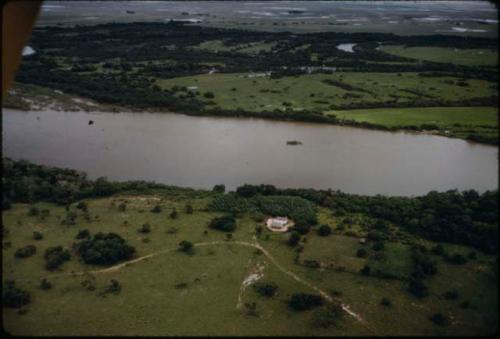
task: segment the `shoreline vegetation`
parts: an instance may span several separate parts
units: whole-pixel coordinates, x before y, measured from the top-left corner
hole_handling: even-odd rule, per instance
[[[269,215],[284,214],[295,221],[295,229],[303,230],[317,224],[314,204],[325,207],[340,214],[363,212],[390,222],[405,224],[408,231],[423,234],[428,237],[476,247],[494,254],[498,246],[496,232],[498,189],[480,194],[474,190],[463,191],[451,190],[444,192],[432,191],[425,195],[416,197],[379,196],[367,196],[344,193],[339,190],[294,189],[280,188],[268,184],[254,185],[245,184],[226,194],[224,185],[215,185],[213,190],[186,188],[157,183],[150,181],[125,181],[121,182],[109,181],[104,176],[94,180],[88,179],[85,172],[69,169],[34,164],[25,160],[15,161],[9,158],[3,158],[2,167],[4,175],[3,184],[2,209],[9,209],[12,203],[33,203],[44,201],[66,205],[85,199],[111,196],[115,194],[155,194],[179,192],[193,196],[199,195],[213,197],[211,208],[218,211],[237,214],[249,211],[264,213]],[[428,216],[441,210],[447,216],[443,219]],[[446,199],[434,207],[428,208],[442,199]],[[451,206],[460,203],[460,208]],[[473,223],[476,217],[479,223]],[[252,197],[261,197],[256,200]]]
[[[494,39],[439,35],[419,36],[400,36],[382,33],[335,33],[331,32],[298,34],[203,27],[176,22],[163,23],[102,24],[93,26],[57,27],[40,27],[35,29],[30,44],[36,52],[24,57],[14,85],[3,103],[5,107],[25,109],[43,104],[49,107],[54,100],[60,110],[94,110],[98,107],[106,111],[130,110],[152,112],[172,112],[201,116],[249,117],[289,121],[301,121],[343,125],[388,131],[414,131],[464,139],[475,142],[498,145],[497,90],[497,66],[493,64],[469,65],[454,64],[440,58],[444,50],[452,53],[456,49],[497,52],[498,42]],[[415,110],[409,120],[404,114],[396,121],[387,122],[383,115],[378,113],[366,118],[354,113],[359,110],[403,112],[410,108]],[[383,52],[381,45],[413,48],[415,59]],[[436,61],[419,60],[418,52],[436,50]],[[337,46],[343,43],[355,43],[353,52],[340,51]],[[469,114],[455,114],[456,110],[470,109]],[[449,109],[435,114],[434,108]]]
[[[326,114],[315,111],[298,111],[289,110],[259,111],[231,110],[213,109],[194,112],[180,112],[166,111],[160,108],[139,108],[131,106],[120,106],[98,103],[84,98],[74,98],[59,91],[52,100],[53,92],[43,87],[42,92],[47,93],[41,98],[31,92],[39,90],[39,86],[31,86],[29,97],[34,99],[24,99],[19,96],[19,92],[7,95],[3,103],[3,108],[15,109],[25,111],[40,111],[46,109],[68,112],[75,111],[112,113],[119,113],[125,111],[135,113],[184,114],[189,116],[212,117],[245,118],[253,118],[280,121],[318,123],[361,128],[390,132],[405,132],[425,134],[462,139],[472,142],[498,146],[498,136],[486,136],[479,133],[464,134],[462,130],[471,131],[471,126],[463,125],[456,123],[451,126],[439,126],[434,123],[429,123],[402,125],[396,125],[382,124],[352,119],[338,118],[337,114],[341,116],[347,115],[351,112],[355,112],[359,109],[347,110],[341,110]],[[487,130],[489,134],[496,134],[498,128],[488,125],[481,125],[480,127]],[[365,109],[364,112],[386,110],[390,111],[398,108],[381,108]],[[456,107],[430,107],[410,108],[416,110],[442,108],[452,109]],[[479,106],[475,107],[466,107],[472,110],[476,108],[482,109],[490,107]],[[453,133],[453,129],[458,129],[458,133]],[[464,109],[464,106],[457,106],[458,109]],[[14,88],[20,85],[15,83]],[[405,110],[409,107],[400,107]]]

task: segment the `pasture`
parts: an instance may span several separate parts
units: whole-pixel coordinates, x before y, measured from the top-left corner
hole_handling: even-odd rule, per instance
[[[316,335],[423,334],[490,334],[496,315],[496,287],[490,270],[492,257],[480,254],[477,259],[462,266],[454,266],[439,260],[437,276],[429,278],[431,294],[421,301],[407,293],[404,279],[391,280],[358,274],[360,267],[367,263],[377,265],[371,257],[359,258],[355,254],[359,247],[371,248],[371,242],[361,246],[358,236],[363,236],[365,227],[356,223],[344,231],[336,231],[328,237],[318,237],[314,228],[307,235],[300,263],[294,262],[295,250],[286,244],[287,234],[276,234],[265,230],[258,239],[254,239],[255,227],[260,224],[247,215],[240,216],[231,240],[227,240],[226,234],[206,227],[213,217],[222,215],[205,209],[212,196],[192,194],[132,195],[86,200],[91,219],[87,222],[73,204],[69,209],[77,213],[76,225],[70,226],[60,224],[66,213],[64,207],[38,202],[36,208],[50,210],[50,215],[44,218],[28,215],[30,205],[17,204],[3,213],[3,225],[9,230],[3,241],[3,276],[31,293],[32,301],[21,315],[16,310],[4,308],[3,322],[5,330],[15,335]],[[116,232],[136,248],[136,258],[152,254],[150,258],[104,272],[87,272],[103,268],[84,264],[73,251],[71,261],[62,264],[60,271],[51,272],[44,269],[43,253],[47,247],[59,245],[69,249],[80,229],[88,229],[92,235],[97,232]],[[296,312],[289,309],[285,303],[291,294],[299,292],[314,293],[317,288],[346,304],[366,321],[367,326],[345,313],[334,327],[319,328],[312,325],[313,311]],[[409,245],[397,242],[386,242],[386,270],[408,271],[409,260],[400,260],[409,253]],[[259,267],[262,281],[274,281],[278,286],[278,294],[271,298],[260,297],[251,286],[244,288],[242,282]],[[436,312],[442,312],[454,319],[449,327],[437,327],[427,317]],[[34,256],[22,259],[14,258],[15,249],[30,244],[38,248]],[[122,285],[121,294],[98,296],[113,278]],[[325,209],[319,208],[320,222],[335,226],[340,220]],[[440,295],[452,286],[460,291],[460,299],[455,301],[444,300]],[[178,242],[188,240],[195,244],[193,254],[178,252]],[[46,292],[38,287],[40,279],[46,277],[55,286]],[[314,260],[331,265],[313,269],[304,265],[304,260]],[[96,289],[90,292],[81,283],[87,279],[93,280]],[[151,233],[143,234],[137,231],[143,223],[150,223]],[[255,302],[257,316],[250,315],[245,305]],[[389,307],[380,306],[381,297],[390,297],[393,305]],[[262,252],[238,242],[259,244],[267,253]],[[453,245],[450,250],[468,253],[470,248]],[[463,310],[457,304],[467,299],[473,307]],[[43,240],[33,240],[34,230],[43,233]],[[193,214],[186,214],[185,207],[189,202],[194,208]],[[149,212],[156,204],[162,207],[161,213]],[[126,211],[119,211],[116,206],[126,201]],[[179,213],[173,220],[169,215],[174,208]]]

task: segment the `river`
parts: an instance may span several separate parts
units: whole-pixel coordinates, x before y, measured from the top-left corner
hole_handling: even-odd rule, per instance
[[[409,196],[424,194],[431,190],[444,191],[450,189],[474,189],[481,191],[498,188],[497,147],[469,143],[461,140],[429,135],[387,132],[348,127],[319,124],[231,118],[193,117],[178,114],[61,112],[51,111],[27,112],[3,109],[3,155],[15,159],[24,159],[37,163],[77,169],[87,172],[90,178],[105,176],[114,180],[150,180],[173,185],[201,188],[211,188],[216,184],[224,184],[230,190],[244,183],[258,184],[263,183],[292,188],[340,189],[344,192],[369,195],[380,194]],[[301,141],[301,145],[286,145],[287,140]]]

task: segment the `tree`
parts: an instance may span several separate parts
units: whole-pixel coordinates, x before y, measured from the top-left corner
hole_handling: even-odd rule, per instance
[[[413,278],[410,278],[408,289],[410,293],[417,297],[422,298],[428,295],[428,289],[427,287],[421,279],[416,278],[412,277]]]
[[[314,311],[312,315],[312,326],[319,328],[327,328],[333,326],[337,324],[338,319],[342,317],[343,311],[341,305],[338,303],[331,303],[319,309]]]
[[[40,289],[44,290],[48,290],[52,288],[53,287],[52,283],[45,278],[43,278],[40,283]]]
[[[261,235],[263,231],[263,227],[259,225],[260,226],[256,226],[255,229],[255,233],[258,238],[260,238]]]
[[[387,297],[383,297],[381,300],[380,304],[384,306],[388,307],[392,306],[392,301]]]
[[[34,231],[33,234],[33,239],[35,240],[39,240],[43,239],[43,234],[37,231]]]
[[[356,256],[362,258],[366,257],[367,253],[367,251],[363,248],[361,248],[357,250]]]
[[[384,247],[385,247],[383,242],[381,241],[377,242],[375,242],[372,247],[373,250],[375,251],[379,251],[384,249]]]
[[[446,316],[441,313],[434,313],[429,319],[437,325],[440,326],[446,326],[450,324],[450,320]]]
[[[70,226],[71,225],[75,225],[76,223],[77,214],[73,211],[68,211],[70,212],[67,212],[65,217],[62,221],[61,224]]]
[[[118,207],[118,211],[123,212],[127,211],[126,210],[127,205],[125,204],[127,203],[123,202],[119,204]]]
[[[191,242],[184,240],[179,243],[179,250],[186,253],[192,253],[194,245]]]
[[[293,231],[295,231],[302,235],[303,235],[307,234],[310,230],[311,227],[307,222],[297,221],[293,227]]]
[[[440,244],[437,245],[431,248],[431,252],[436,255],[443,255],[445,254],[444,247]]]
[[[456,290],[449,290],[443,294],[443,297],[448,300],[454,300],[458,299],[459,295],[458,291]]]
[[[2,290],[2,303],[4,307],[13,308],[19,308],[26,305],[30,303],[31,299],[29,292],[22,289],[16,287],[14,281],[7,281],[4,286]]]
[[[32,208],[31,206],[28,212],[28,216],[38,216],[39,214],[39,209],[36,207],[32,206]]]
[[[231,232],[235,230],[236,228],[236,221],[234,217],[230,215],[226,215],[221,217],[215,218],[209,223],[209,228],[210,228],[226,232]]]
[[[301,311],[308,310],[324,305],[324,300],[322,296],[314,294],[302,293],[295,293],[290,298],[288,303],[289,307],[297,311]]]
[[[321,236],[325,237],[331,234],[331,227],[327,225],[321,225],[318,229],[317,233],[318,233],[319,236]]]
[[[77,233],[76,239],[81,239],[90,238],[90,232],[86,229],[81,229],[83,230],[79,230],[78,235]]]
[[[371,272],[371,267],[369,265],[365,265],[360,271],[361,274],[364,275],[369,276]]]
[[[300,239],[301,238],[299,233],[295,231],[292,231],[288,239],[287,244],[291,246],[295,246],[299,243]]]
[[[151,227],[149,223],[146,223],[141,226],[141,227],[138,231],[138,232],[146,234],[144,233],[150,233],[151,231]]]
[[[88,207],[86,203],[83,201],[77,204],[76,208],[81,210],[85,212],[88,211]]]
[[[213,191],[219,193],[224,193],[225,191],[225,185],[223,184],[218,184],[213,187]]]
[[[249,198],[257,194],[258,193],[257,188],[256,186],[247,184],[245,184],[236,188],[236,194],[240,196],[245,198]]]
[[[452,264],[458,265],[462,265],[466,263],[467,262],[467,258],[460,254],[456,253],[450,256],[446,256],[446,261]]]
[[[20,248],[14,253],[14,257],[17,258],[26,258],[32,256],[36,253],[36,247],[33,245],[30,245]]]
[[[175,219],[176,219],[178,214],[176,209],[174,209],[170,214],[170,218]]]
[[[261,296],[269,298],[275,295],[278,288],[277,284],[274,282],[258,282],[253,285],[255,291]]]
[[[70,260],[71,256],[68,250],[63,249],[62,246],[54,246],[56,247],[51,247],[47,248],[44,254],[44,258],[46,261],[46,266],[45,264],[46,269],[50,270],[54,270],[60,266],[66,261]]]
[[[121,291],[121,286],[119,282],[117,280],[113,279],[111,280],[110,281],[110,285],[106,287],[104,293],[119,294]]]
[[[123,238],[114,233],[107,233],[107,234],[99,232],[90,239],[84,240],[75,247],[77,251],[86,264],[101,265],[111,265],[123,260],[127,260],[131,258],[135,252],[135,248],[127,244]]]

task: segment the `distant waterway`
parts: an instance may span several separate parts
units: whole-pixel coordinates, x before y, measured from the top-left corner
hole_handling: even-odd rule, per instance
[[[272,184],[279,187],[329,189],[336,189],[355,194],[421,195],[433,190],[442,191],[453,189],[474,189],[481,191],[498,188],[497,147],[469,143],[462,140],[430,135],[386,132],[341,126],[294,122],[282,122],[254,119],[195,117],[176,114],[59,112],[53,111],[26,112],[3,109],[2,155],[16,159],[24,159],[42,164],[73,168],[87,172],[92,179],[103,175],[114,180],[150,180],[173,185],[201,188],[211,188],[216,184],[224,184],[230,190],[244,183],[259,184]],[[300,145],[286,145],[289,140],[301,141]]]

